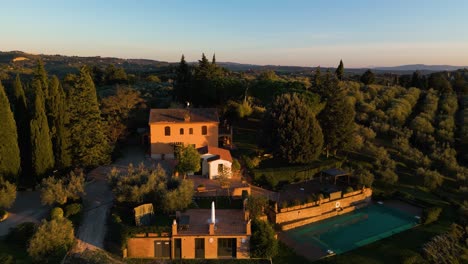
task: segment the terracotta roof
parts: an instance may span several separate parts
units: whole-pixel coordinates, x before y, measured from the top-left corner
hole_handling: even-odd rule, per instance
[[[219,122],[219,119],[217,111],[215,108],[191,108],[187,109],[151,109],[150,114],[149,123],[166,123],[189,122]],[[184,120],[187,116],[190,117],[188,121]]]
[[[197,149],[200,154],[211,154],[215,155],[215,157],[211,157],[207,160],[210,161],[211,161],[219,159],[225,160],[231,162],[233,161],[232,157],[229,150],[224,149],[216,147],[209,146],[205,146]]]

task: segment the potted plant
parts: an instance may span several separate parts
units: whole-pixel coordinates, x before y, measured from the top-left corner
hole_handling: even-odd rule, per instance
[[[207,190],[206,189],[206,188],[204,184],[199,184],[197,187],[197,191],[199,192]]]

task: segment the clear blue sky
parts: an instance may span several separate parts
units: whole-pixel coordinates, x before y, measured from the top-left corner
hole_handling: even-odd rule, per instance
[[[258,64],[321,66],[336,66],[341,58],[347,67],[383,66],[420,63],[437,64],[468,65],[468,1],[418,1],[414,0],[368,1],[315,1],[311,0],[297,1],[256,0],[176,1],[119,1],[89,0],[81,1],[69,0],[53,1],[49,0],[21,1],[0,0],[0,50],[19,50],[36,53],[93,56],[97,55],[127,58],[145,58],[169,61],[178,61],[183,53],[189,61],[197,60],[204,51],[209,57],[215,52],[218,61],[227,61]]]

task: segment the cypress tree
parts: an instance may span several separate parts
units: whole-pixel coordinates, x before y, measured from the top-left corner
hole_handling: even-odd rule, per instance
[[[41,81],[35,78],[33,81],[32,86],[35,92],[34,106],[32,116],[30,123],[31,135],[31,143],[32,165],[34,175],[39,178],[43,176],[54,167],[54,158],[52,145],[49,128],[45,111],[44,96],[43,98]]]
[[[176,99],[182,102],[189,101],[193,100],[192,99],[190,85],[191,75],[189,66],[185,60],[184,54],[183,56],[182,54],[181,60],[177,69],[176,70],[176,82],[174,87],[175,91]]]
[[[23,87],[20,77],[17,75],[13,85],[14,91],[14,114],[17,126],[18,142],[20,150],[22,175],[24,175],[23,180],[31,174],[31,151],[29,118],[29,114],[26,99],[25,93]]]
[[[20,152],[18,144],[18,139],[16,123],[4,88],[0,81],[0,122],[1,126],[0,133],[0,178],[11,180],[15,180],[20,171]]]
[[[321,82],[321,72],[320,67],[319,65],[316,69],[314,76],[314,82],[313,82],[315,87],[316,87],[317,90],[319,86],[320,88]]]
[[[338,67],[335,72],[337,77],[339,80],[342,80],[344,75],[344,66],[342,61],[341,59]]]
[[[323,140],[323,134],[314,114],[304,99],[299,94],[283,94],[277,97],[273,103],[267,119],[266,135],[272,135],[271,141],[274,142],[273,146],[276,148],[273,150],[290,163],[308,163],[316,159],[320,154],[322,150]]]
[[[66,123],[68,119],[68,115],[66,107],[66,101],[65,94],[59,81],[57,77],[53,76],[51,79],[49,86],[49,99],[47,104],[49,109],[48,116],[49,124],[51,124],[51,130],[53,147],[55,159],[55,163],[58,168],[65,168],[71,166],[71,158],[69,152],[69,138],[68,131],[66,127]]]
[[[72,86],[69,91],[69,127],[71,154],[72,158],[78,165],[85,166],[95,166],[106,163],[110,161],[110,147],[104,132],[102,122],[95,86],[89,73],[82,67],[79,75]]]
[[[342,91],[340,92],[333,97],[330,97],[326,103],[324,110],[319,114],[318,118],[323,132],[325,149],[328,157],[330,151],[335,152],[340,149],[344,149],[350,145],[353,139],[353,135],[355,128],[354,118],[355,114],[354,106],[349,102],[346,99]]]
[[[39,80],[42,88],[43,96],[45,100],[46,101],[49,97],[48,84],[48,80],[47,73],[45,69],[44,64],[42,60],[38,60],[36,69],[34,73],[34,78]]]
[[[214,53],[212,59],[212,64],[215,65],[216,64],[216,60],[215,55]]]

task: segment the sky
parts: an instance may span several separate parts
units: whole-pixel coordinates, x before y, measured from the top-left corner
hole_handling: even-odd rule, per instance
[[[45,0],[28,1],[18,0],[0,0],[0,51],[19,50],[32,53],[153,59],[172,62],[179,61],[183,53],[188,61],[197,61],[204,52],[209,58],[215,52],[217,61],[257,64],[312,66],[336,66],[341,58],[347,67],[391,66],[409,64],[447,64],[459,66],[468,65],[468,1],[407,0],[371,1],[269,0],[216,0],[212,1],[194,0],[154,0],[114,1],[96,0],[63,0],[59,1]]]

